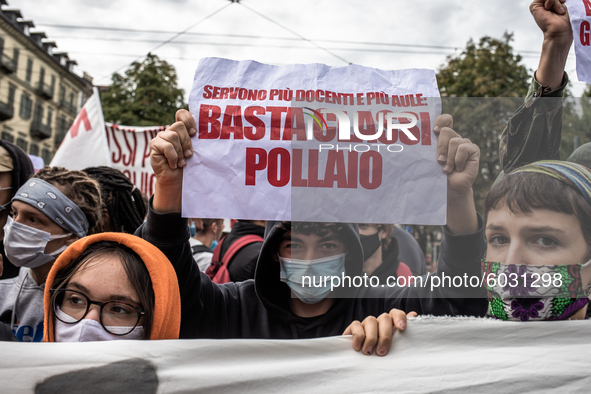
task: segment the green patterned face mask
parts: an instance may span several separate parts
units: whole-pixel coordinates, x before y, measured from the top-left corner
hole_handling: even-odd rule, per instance
[[[483,281],[488,293],[490,312],[496,319],[519,321],[539,321],[566,320],[582,308],[589,302],[589,298],[582,286],[581,270],[589,264],[555,265],[534,266],[530,265],[508,265],[482,260]]]

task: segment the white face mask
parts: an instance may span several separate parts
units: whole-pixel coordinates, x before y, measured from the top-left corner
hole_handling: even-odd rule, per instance
[[[306,279],[306,284],[303,283],[303,276],[309,276],[312,281],[315,276],[317,282],[320,278],[320,282],[326,276],[341,276],[345,269],[345,261],[346,253],[313,260],[303,260],[284,258],[279,256],[280,266],[280,280],[288,284],[294,294],[303,302],[309,304],[314,304],[319,302],[326,298],[331,291],[331,281],[325,282],[328,285],[315,286]]]
[[[54,318],[55,342],[79,342],[100,341],[123,340],[138,340],[142,339],[144,331],[142,326],[136,326],[129,334],[123,335],[114,335],[106,331],[99,322],[91,319],[84,319],[75,324],[68,324]],[[129,331],[132,327],[108,326],[107,328],[112,332],[118,332],[123,333]],[[63,320],[68,320],[75,321],[71,317],[58,309],[57,312]]]
[[[51,235],[50,233],[16,222],[9,216],[4,229],[4,246],[6,255],[11,263],[18,267],[36,268],[54,260],[56,255],[58,255],[66,249],[67,244],[52,253],[46,254],[44,252],[48,242],[52,240],[69,237],[71,233],[60,235]]]

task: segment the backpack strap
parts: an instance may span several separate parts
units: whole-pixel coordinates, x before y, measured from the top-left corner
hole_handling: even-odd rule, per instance
[[[259,242],[263,242],[264,240],[263,238],[257,235],[251,234],[240,238],[233,243],[228,249],[224,255],[221,262],[226,268],[229,263],[236,253],[244,247],[252,243]],[[218,259],[214,261],[219,261],[219,254]],[[216,257],[214,253],[214,258]]]
[[[198,253],[209,252],[211,253],[212,251],[210,248],[204,245],[195,245],[191,247],[192,253],[193,255]]]
[[[211,278],[213,282],[220,284],[226,283],[231,281],[227,267],[231,260],[238,251],[249,244],[257,242],[264,242],[263,238],[257,235],[247,235],[237,240],[229,247],[220,262],[220,258],[222,242],[219,242],[215,249],[213,251],[212,261],[210,265],[206,270],[206,274]]]
[[[404,263],[400,261],[398,268],[396,272],[396,276],[399,277],[406,277],[407,281],[407,286],[408,286],[414,282],[414,280],[412,272],[408,266]]]

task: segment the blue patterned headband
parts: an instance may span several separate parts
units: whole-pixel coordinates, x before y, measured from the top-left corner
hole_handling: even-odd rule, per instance
[[[545,160],[536,162],[521,167],[510,173],[510,175],[522,172],[529,172],[545,174],[552,177],[577,190],[581,193],[587,202],[591,205],[591,171],[586,167],[572,162],[552,160]]]
[[[18,190],[12,201],[20,201],[30,205],[37,209],[48,217],[66,231],[76,234],[80,238],[86,236],[88,232],[89,224],[86,217],[80,208],[55,187],[43,180],[36,178],[31,178]]]

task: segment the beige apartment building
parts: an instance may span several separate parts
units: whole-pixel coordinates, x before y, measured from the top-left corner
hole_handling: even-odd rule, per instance
[[[67,54],[57,52],[55,42],[48,40],[44,32],[30,32],[34,25],[33,21],[24,19],[19,10],[8,9],[6,0],[0,0],[0,4],[4,6],[0,11],[0,138],[14,143],[30,154],[42,157],[45,163],[48,164],[83,104],[92,93],[92,78],[85,73],[83,79],[71,71],[76,62],[70,59]]]

